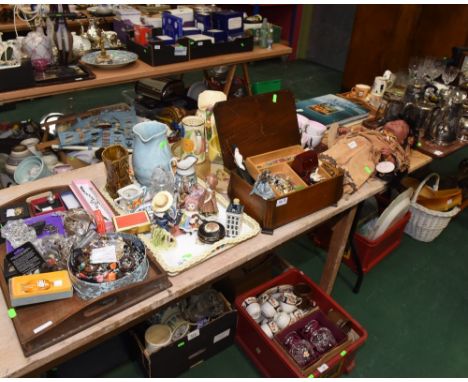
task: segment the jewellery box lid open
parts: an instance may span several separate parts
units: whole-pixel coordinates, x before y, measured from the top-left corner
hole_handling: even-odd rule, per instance
[[[289,91],[283,90],[277,92],[233,99],[215,104],[214,113],[224,164],[229,169],[235,168],[233,153],[235,144],[244,158],[257,155],[287,147],[300,144],[300,136],[296,114],[295,100],[293,94]]]

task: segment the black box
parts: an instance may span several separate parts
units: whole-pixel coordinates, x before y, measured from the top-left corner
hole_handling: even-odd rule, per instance
[[[226,309],[225,313],[202,328],[191,331],[183,338],[155,352],[150,354],[146,351],[144,335],[149,324],[145,322],[132,329],[131,333],[134,338],[140,354],[140,360],[145,371],[148,377],[152,378],[161,377],[175,377],[223,350],[234,343],[237,323],[237,311],[231,307],[230,303],[221,295],[225,303]]]
[[[0,70],[0,92],[10,91],[20,89],[36,86],[35,85],[33,68],[30,60],[26,60],[22,62],[21,66],[13,68]]]
[[[240,37],[232,41],[213,43],[209,40],[195,41],[189,39],[189,60],[194,59],[207,57],[226,54],[233,53],[238,53],[243,52],[252,51],[254,46],[253,40],[253,36],[246,36]]]
[[[141,45],[133,40],[134,32],[130,30],[126,45],[128,50],[136,53],[139,57],[139,59],[152,66],[156,66],[176,63],[188,61],[189,59],[188,45],[189,43],[188,39],[184,38],[178,40],[178,44],[174,45],[165,45],[162,41],[154,44],[149,44],[146,46]],[[152,37],[163,34],[161,28],[153,28],[152,33]]]

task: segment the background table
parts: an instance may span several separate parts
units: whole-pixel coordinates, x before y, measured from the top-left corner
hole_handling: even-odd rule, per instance
[[[228,65],[233,65],[268,59],[288,55],[292,52],[291,48],[282,44],[273,44],[272,49],[266,49],[255,47],[253,51],[248,52],[228,54],[192,60],[180,63],[157,66],[153,67],[139,60],[135,63],[124,68],[111,70],[91,68],[97,78],[90,80],[77,81],[67,83],[33,87],[0,93],[0,103],[6,103],[70,92],[126,83],[136,81],[144,78],[159,77],[210,68],[215,66]]]

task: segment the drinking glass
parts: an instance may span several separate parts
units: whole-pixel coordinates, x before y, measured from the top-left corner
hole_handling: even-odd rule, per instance
[[[318,356],[309,342],[301,338],[297,332],[290,332],[285,338],[283,342],[289,353],[295,361],[299,366],[305,366]]]
[[[445,85],[448,85],[454,81],[457,76],[459,72],[459,68],[458,68],[454,66],[448,65],[442,73],[442,79]]]

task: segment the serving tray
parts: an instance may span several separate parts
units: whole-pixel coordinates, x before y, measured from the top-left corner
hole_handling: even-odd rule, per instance
[[[29,356],[40,351],[93,325],[168,288],[172,285],[168,279],[167,274],[156,261],[151,252],[147,249],[147,255],[150,265],[146,278],[142,281],[107,293],[98,298],[86,301],[79,298],[75,292],[72,298],[20,307],[10,310],[12,320],[25,356]],[[3,275],[3,265],[6,252],[4,243],[0,247],[0,284],[8,310],[11,306],[8,284]],[[34,194],[46,191],[58,192],[70,189],[66,186],[43,190],[35,191]],[[26,199],[31,193],[11,201],[1,207],[8,207]]]
[[[149,233],[138,235],[145,245],[149,248],[155,259],[170,276],[176,275],[230,248],[239,243],[257,235],[261,230],[260,225],[252,218],[244,212],[242,228],[240,234],[236,237],[226,237],[212,244],[203,244],[199,242],[197,234],[187,234],[176,237],[176,244],[175,248],[163,249],[155,247],[151,242],[151,234]],[[228,201],[217,192],[216,197],[219,212],[217,216],[207,218],[204,220],[210,220],[217,221],[224,225],[226,218],[226,209],[228,206]],[[101,188],[101,193],[118,213],[123,213],[123,211],[117,207],[107,192]],[[198,183],[205,187],[204,181],[198,180]]]

